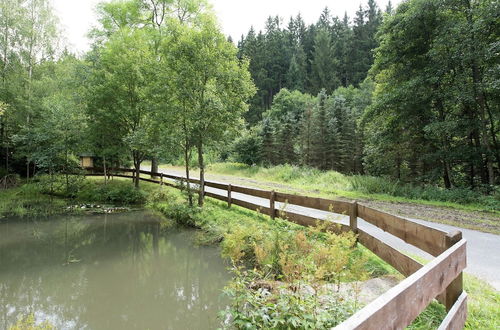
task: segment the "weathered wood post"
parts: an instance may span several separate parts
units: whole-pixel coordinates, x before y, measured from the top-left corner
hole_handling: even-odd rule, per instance
[[[350,226],[351,230],[355,233],[357,233],[358,225],[357,218],[358,220],[358,206],[357,201],[355,201],[351,204],[350,215]]]
[[[164,180],[163,175],[163,173],[160,173],[160,185],[163,186],[164,185],[164,181],[162,180]]]
[[[276,194],[274,190],[272,190],[270,196],[270,215],[272,219],[275,219],[275,196]]]
[[[457,277],[457,278],[450,283],[445,292],[445,302],[446,310],[449,311],[453,306],[463,292],[463,273],[461,272]],[[447,234],[445,238],[445,243],[447,250],[462,239],[462,231],[454,231]]]
[[[228,206],[230,209],[232,202],[231,198],[232,200],[231,194],[232,188],[231,184],[228,184],[228,196],[227,194],[228,202]]]

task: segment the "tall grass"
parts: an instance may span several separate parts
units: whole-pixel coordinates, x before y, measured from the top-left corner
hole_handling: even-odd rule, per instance
[[[389,178],[357,175],[345,175],[335,171],[322,171],[311,168],[286,165],[280,165],[268,168],[257,166],[252,166],[236,163],[214,163],[208,168],[213,172],[290,184],[317,192],[337,195],[347,192],[347,196],[374,197],[381,195],[404,198],[410,200],[429,201],[478,206],[482,209],[492,211],[500,211],[500,192],[498,191],[493,195],[487,195],[468,189],[446,189],[432,185],[416,185],[393,180]]]
[[[68,191],[64,187],[59,181],[64,181],[64,177],[55,178],[56,184],[48,185],[46,178],[39,178],[36,180],[22,185],[18,187],[5,190],[0,190],[0,218],[4,217],[16,217],[23,218],[52,216],[58,214],[77,211],[77,209],[72,208],[68,210],[67,206],[77,204],[86,204],[90,203],[95,204],[120,205],[140,205],[145,204],[149,195],[151,195],[153,188],[149,185],[145,185],[144,189],[136,190],[131,180],[125,180],[117,179],[105,185],[102,178],[83,178],[79,181],[79,185]]]

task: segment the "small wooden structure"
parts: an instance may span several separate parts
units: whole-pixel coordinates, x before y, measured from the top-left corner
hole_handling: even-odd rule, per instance
[[[94,166],[94,155],[89,153],[83,153],[79,155],[80,159],[80,164],[82,168],[93,168]]]

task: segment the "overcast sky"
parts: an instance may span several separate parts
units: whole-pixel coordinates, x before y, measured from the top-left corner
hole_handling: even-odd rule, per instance
[[[367,0],[248,0],[209,0],[212,4],[224,33],[231,36],[235,40],[239,40],[242,34],[246,33],[252,25],[258,30],[263,29],[266,18],[270,15],[278,15],[288,21],[290,16],[294,16],[300,12],[307,24],[314,23],[327,5],[335,16],[343,16],[345,11],[352,18],[360,4],[366,5]],[[63,32],[70,46],[74,50],[82,52],[89,49],[89,41],[86,37],[87,32],[96,23],[96,17],[94,11],[95,5],[102,0],[52,0],[57,14],[60,18]],[[376,0],[381,9],[385,9],[389,0]],[[393,7],[403,0],[392,0]]]

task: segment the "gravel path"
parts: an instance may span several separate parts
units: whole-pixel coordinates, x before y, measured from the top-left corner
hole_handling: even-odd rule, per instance
[[[500,235],[491,234],[444,224],[436,223],[410,217],[407,217],[409,220],[442,230],[447,231],[459,230],[463,232],[463,237],[467,239],[467,251],[468,265],[466,272],[474,275],[490,283],[495,288],[500,291]],[[432,256],[394,236],[385,232],[359,218],[358,225],[369,234],[390,244],[403,252],[429,259],[433,258]],[[286,205],[286,207],[280,203],[276,203],[276,208],[280,208],[285,207],[285,210],[310,216],[320,219],[327,219],[346,224],[350,221],[347,216],[332,213],[303,207],[294,205]],[[265,199],[233,192],[232,197],[241,200],[264,206],[269,206],[269,200]],[[388,207],[392,203],[385,203],[383,209],[391,213],[397,214],[406,213],[401,211],[402,204],[393,204],[392,207]],[[235,183],[234,177],[230,177],[216,176],[218,180],[213,180],[214,176],[208,176],[210,181],[226,183]],[[224,196],[228,196],[226,191],[209,187],[206,187],[206,191]],[[184,176],[182,171],[167,169],[169,170],[162,169],[161,172],[168,174],[179,176]],[[376,207],[378,206],[373,204],[369,206]],[[242,182],[236,182],[238,185]]]

